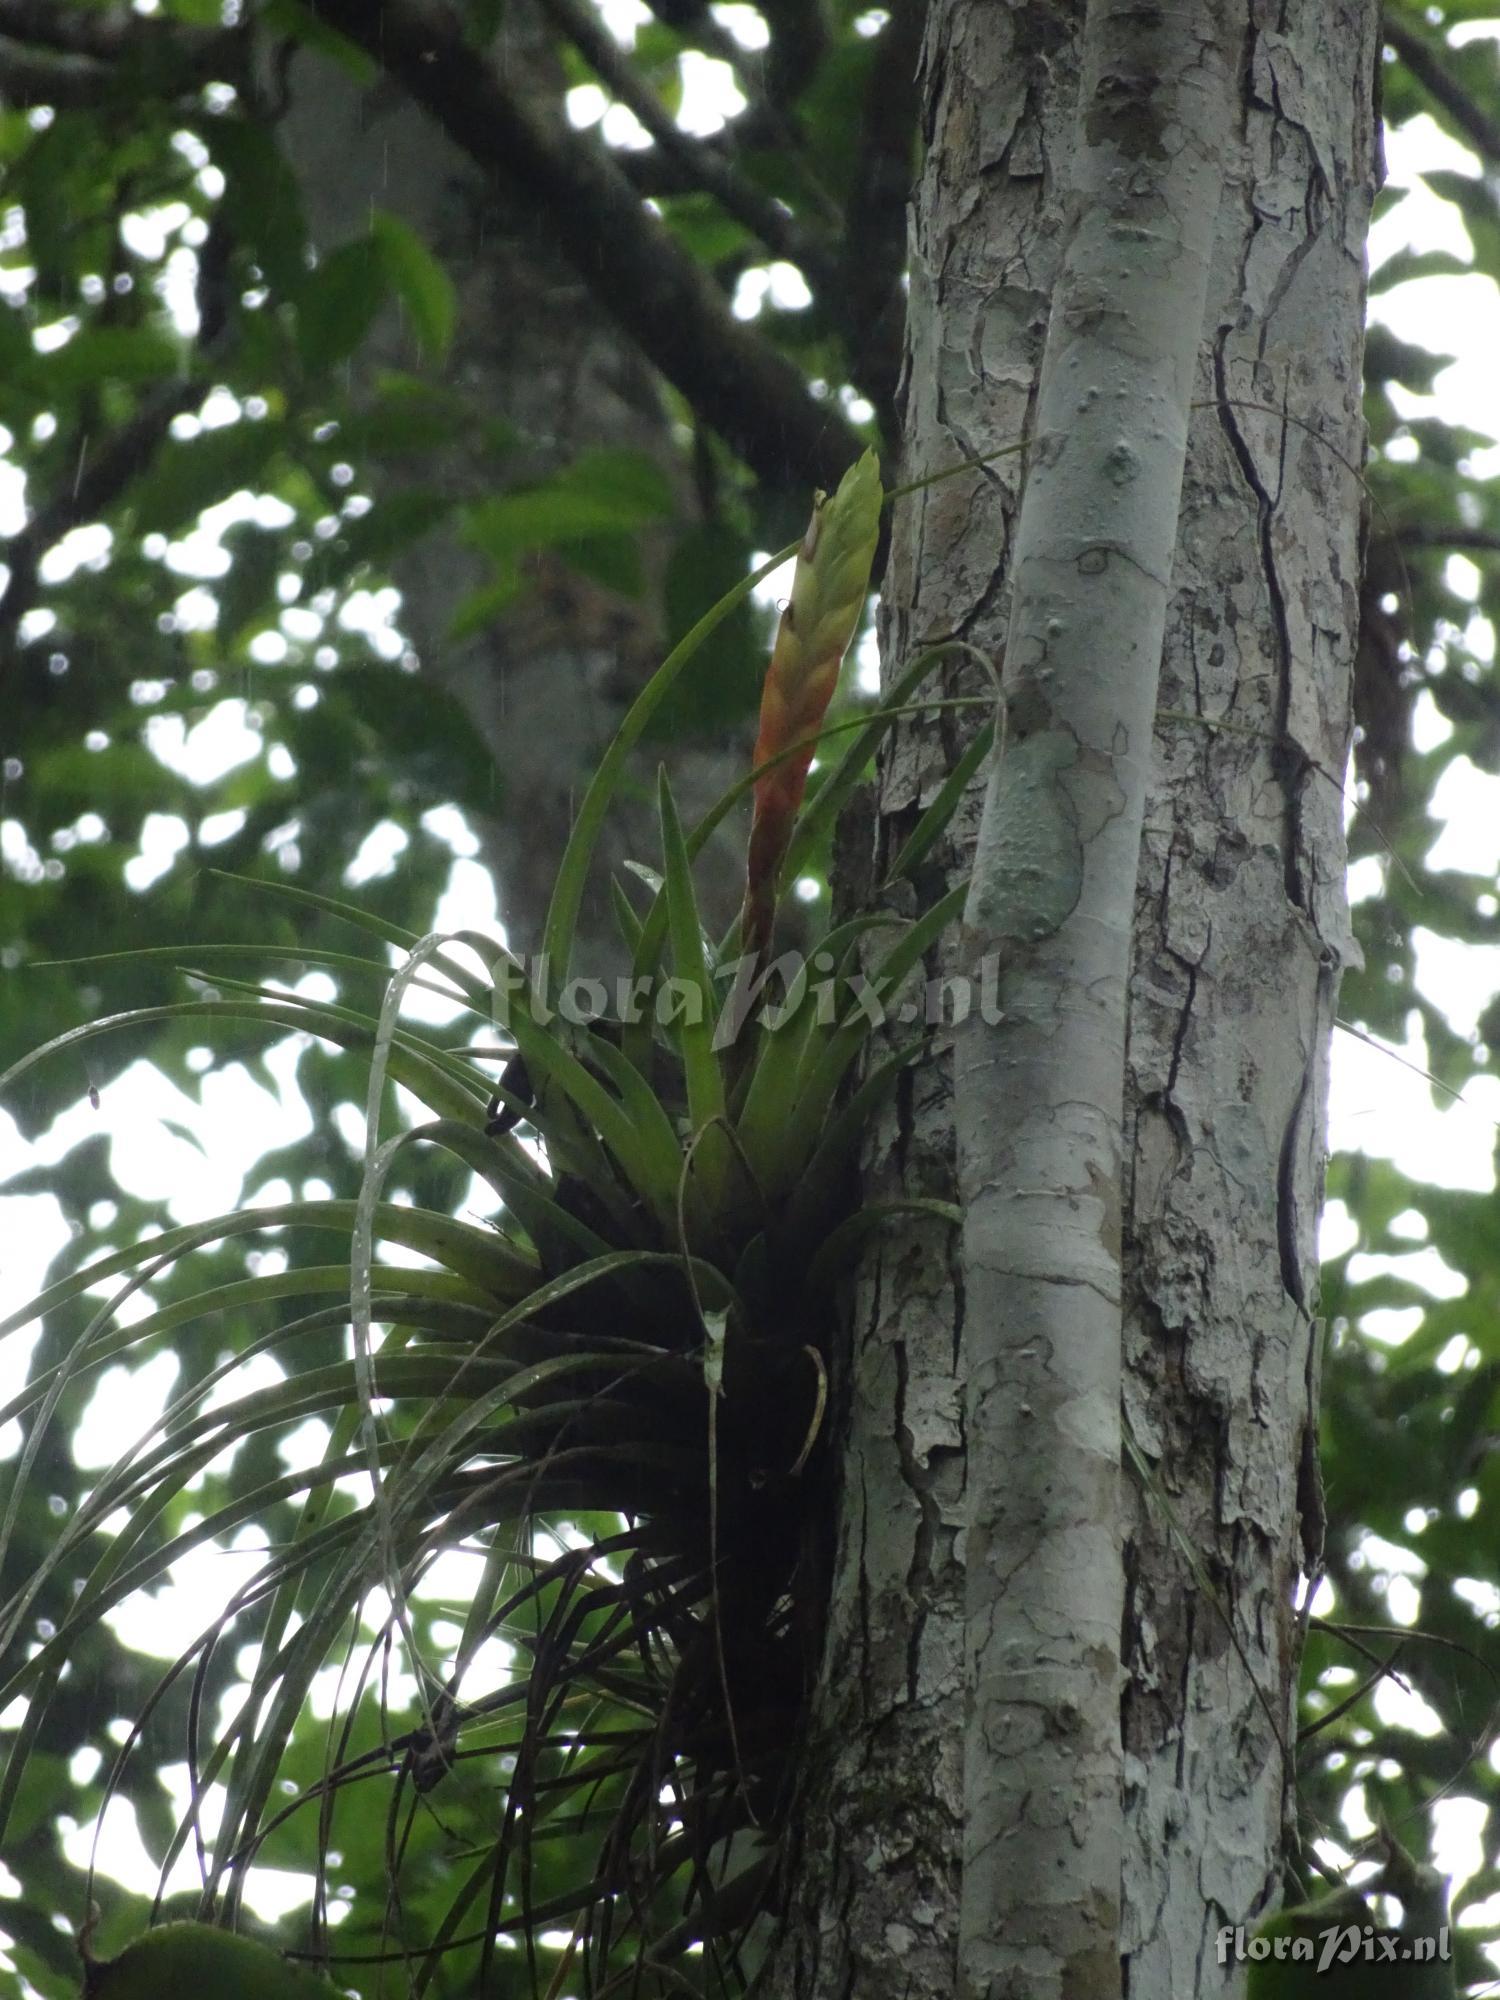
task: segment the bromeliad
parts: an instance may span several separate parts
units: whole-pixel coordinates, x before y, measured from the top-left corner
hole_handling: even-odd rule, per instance
[[[431,1937],[400,1936],[417,1992],[485,1986],[511,1944],[571,1930],[583,1985],[605,1986],[626,1968],[641,1994],[676,1992],[685,1952],[701,1952],[732,1986],[750,1928],[773,1888],[805,1691],[818,1658],[830,1509],[820,1502],[840,1267],[880,1214],[860,1205],[850,1170],[861,1136],[916,1046],[886,1049],[852,1092],[844,1087],[873,1033],[867,995],[893,993],[957,912],[959,890],[907,925],[876,911],[830,929],[818,942],[832,973],[725,1031],[732,947],[704,936],[692,868],[710,833],[754,790],[739,962],[767,953],[782,885],[824,834],[933,660],[912,661],[879,707],[847,725],[811,800],[807,783],[838,672],[864,606],[883,499],[869,453],[813,511],[769,665],[753,769],[705,819],[685,829],[662,774],[659,869],[638,868],[613,904],[647,1014],[612,1033],[568,1034],[554,1017],[593,847],[634,743],[709,631],[789,549],[705,614],[638,697],[586,793],[561,863],[546,932],[544,990],[489,936],[417,937],[286,884],[261,887],[359,926],[373,948],[365,958],[295,946],[341,982],[338,1004],[224,977],[167,1012],[308,1034],[369,1057],[367,1140],[358,1197],[251,1209],[129,1247],[74,1271],[24,1314],[78,1312],[77,1334],[8,1410],[29,1424],[21,1480],[70,1389],[110,1358],[174,1341],[201,1319],[232,1358],[182,1389],[153,1438],[107,1471],[0,1615],[0,1705],[23,1697],[39,1719],[128,1562],[145,1588],[187,1550],[263,1522],[264,1565],[164,1681],[253,1637],[255,1662],[242,1708],[204,1729],[196,1770],[225,1797],[201,1908],[231,1916],[263,1839],[288,1820],[314,1829],[319,1871],[368,1818],[368,1780],[389,1784],[392,1873],[452,1870],[445,1825],[456,1820],[473,1852]],[[403,1646],[416,1692],[403,1737],[360,1680],[322,1755],[307,1756],[308,1689],[366,1620],[371,1599],[385,1605],[371,1650]],[[167,1304],[120,1318],[131,1296],[210,1244],[221,1259],[275,1227],[343,1237],[333,1261],[260,1272],[253,1264],[198,1295],[175,1274]],[[315,1419],[327,1429],[322,1457],[216,1509],[185,1497],[226,1442],[268,1438]],[[491,1224],[380,1197],[393,1164],[412,1146],[446,1150],[494,1193]],[[480,1064],[494,1049],[455,1046],[399,1017],[406,987],[436,981],[517,1053],[497,1087]],[[481,1558],[472,1596],[441,1641],[417,1588],[444,1552],[462,1546]],[[892,874],[916,867],[976,766],[967,758],[906,841]],[[388,1080],[425,1108],[427,1121],[380,1136]],[[237,1371],[267,1346],[285,1361],[282,1382],[268,1391]],[[11,1741],[0,1818],[14,1796],[35,1731]],[[30,1641],[40,1592],[62,1607],[56,1633]],[[517,1662],[510,1682],[479,1678],[496,1640]],[[595,1842],[541,1845],[568,1814]],[[127,1014],[60,1038],[59,1048],[137,1018]],[[363,979],[386,983],[382,1005],[359,1002]],[[191,1507],[191,1529],[149,1537]]]

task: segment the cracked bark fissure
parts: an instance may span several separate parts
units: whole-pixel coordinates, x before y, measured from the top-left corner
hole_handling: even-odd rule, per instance
[[[1176,543],[1135,905],[1121,1169],[1124,1417],[1173,1510],[1123,1478],[1121,1977],[1131,2000],[1205,2000],[1238,1992],[1244,1971],[1215,1952],[1218,1926],[1252,1921],[1274,1896],[1289,1799],[1299,1571],[1315,1564],[1318,1504],[1311,1452],[1314,1268],[1328,1041],[1340,958],[1348,949],[1340,793],[1357,614],[1362,252],[1375,180],[1373,82],[1380,40],[1374,0],[1235,8],[1234,98]],[[806,1759],[786,1932],[766,1986],[776,2000],[945,2000],[957,1990],[962,1767],[966,1436],[955,1338],[977,1309],[955,1246],[934,1223],[885,1227],[857,1286],[841,1414],[844,1460],[827,1652]],[[904,391],[905,479],[1010,447],[1033,426],[1039,367],[1066,234],[1083,0],[932,0],[923,63],[925,161],[915,201]],[[893,678],[924,645],[954,634],[994,657],[1006,639],[1021,469],[1010,457],[918,493],[897,508],[881,613],[884,672]],[[954,1193],[951,1032],[940,1028],[870,1150],[866,1198]],[[872,855],[850,829],[842,872],[847,906],[869,902],[859,870],[894,852],[964,747],[952,718],[899,732],[876,799]],[[978,800],[964,808],[924,897],[967,877]],[[984,693],[983,673],[959,668],[944,692]],[[1047,1991],[1025,1968],[999,1998]],[[928,972],[957,970],[950,940]]]
[[[999,958],[1001,1019],[972,1018],[957,1043],[956,1104],[965,1231],[968,1500],[964,1831],[958,1991],[968,2000],[1020,1989],[1040,2000],[1118,1995],[1122,1838],[1119,1638],[1122,1620],[1120,1191],[1126,1013],[1135,883],[1188,425],[1220,190],[1231,142],[1234,10],[1173,9],[1091,0],[1084,27],[1069,239],[1053,300],[1014,554],[1001,747],[993,761],[965,915],[967,968],[977,983],[986,954]]]

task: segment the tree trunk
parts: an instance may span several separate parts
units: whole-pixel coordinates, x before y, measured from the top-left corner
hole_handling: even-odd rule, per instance
[[[514,948],[531,951],[539,941],[554,869],[587,780],[627,705],[662,655],[661,590],[666,559],[697,508],[654,373],[557,254],[524,194],[487,178],[401,89],[385,79],[363,86],[318,54],[300,53],[292,61],[280,135],[304,193],[313,240],[324,251],[361,233],[372,201],[397,213],[433,248],[458,287],[457,335],[443,374],[483,417],[512,425],[522,444],[501,458],[482,434],[436,453],[422,475],[432,487],[471,500],[550,473],[591,447],[626,448],[655,457],[676,487],[679,517],[642,537],[646,587],[638,600],[588,579],[547,551],[533,559],[524,593],[471,636],[452,640],[447,632],[456,609],[491,578],[489,563],[454,530],[440,528],[394,565],[403,600],[399,618],[425,673],[462,703],[495,763],[495,814],[478,833]],[[530,5],[509,8],[491,57],[549,117],[562,118],[561,66]],[[687,745],[673,766],[683,810],[703,811],[739,771],[715,744]],[[586,903],[576,962],[592,975],[614,970],[620,947],[601,893]],[[612,816],[596,883],[625,857],[654,858],[654,819],[644,810]],[[391,366],[426,368],[394,310],[385,314],[359,357],[368,376]],[[740,854],[726,838],[714,904],[725,922],[734,908]]]
[[[1022,1983],[1037,1996],[1118,1994],[1122,1846],[1120,1734],[1121,1188],[1124,1057],[1134,895],[1189,415],[1223,171],[1230,153],[1229,38],[1178,15],[1094,0],[1086,19],[1071,172],[1069,241],[1053,296],[1013,555],[1003,702],[965,912],[965,973],[976,984],[995,967],[996,1019],[972,1014],[958,1041],[955,1095],[964,1211],[967,1577],[965,1785],[959,1992],[976,2000]]]
[[[792,1903],[770,1986],[778,1996],[1092,1993],[1111,1989],[1178,2000],[1235,1990],[1241,1973],[1217,1962],[1215,1935],[1273,1900],[1289,1814],[1299,1575],[1315,1576],[1319,1525],[1313,1457],[1315,1265],[1327,1051],[1340,963],[1351,951],[1344,900],[1341,790],[1357,612],[1363,242],[1377,171],[1372,100],[1379,41],[1374,0],[1295,0],[1267,24],[1247,4],[1222,10],[1233,93],[1166,618],[1157,722],[1136,884],[1123,1119],[1099,1150],[1120,1163],[1085,1190],[1105,1241],[1119,1205],[1123,1330],[1095,1329],[1121,1356],[1125,1441],[1148,1470],[1118,1480],[1119,1520],[1085,1523],[1118,1549],[1119,1736],[1120,1972],[1065,1973],[1066,1932],[1035,1916],[1022,1965],[972,1951],[959,1987],[965,1822],[984,1759],[965,1761],[965,1552],[997,1528],[998,1425],[966,1461],[964,1403],[971,1355],[1010,1330],[976,1314],[981,1282],[937,1229],[888,1231],[857,1288],[843,1404],[844,1458],[829,1632],[791,1874]],[[1068,257],[1084,7],[935,0],[923,58],[926,160],[916,202],[906,378],[907,478],[994,453],[1054,425],[1039,387],[1053,297]],[[996,659],[1012,626],[1011,572],[1023,476],[1013,456],[917,494],[898,513],[882,619],[887,673],[950,634]],[[1066,1874],[1057,1914],[1110,1886],[1087,1877],[1091,1807],[1076,1757],[1052,1755],[1046,1800],[1016,1796],[1014,1769],[998,1770],[985,1854],[968,1853],[971,1938],[1017,1848]],[[886,1130],[866,1193],[952,1194],[956,1185],[951,1036],[939,1032]],[[951,722],[905,736],[884,773],[872,840],[888,856],[957,754]],[[1001,1092],[987,1131],[970,1128],[974,1181],[1016,1141]],[[964,880],[973,860],[977,802],[951,855],[948,882]],[[1090,1615],[1076,1578],[1042,1571],[1056,1604]],[[1031,1278],[1066,1272],[1046,1241],[1032,1247]],[[1043,1435],[1042,1446],[1072,1478],[1083,1454]],[[1043,1492],[1051,1465],[1017,1464],[1018,1485]],[[1022,1734],[991,1751],[1024,1764],[1038,1748]],[[1003,1590],[985,1608],[1003,1645],[1010,1613]],[[984,694],[985,674],[968,667],[947,691]],[[1116,622],[1105,607],[1096,638],[1113,655]],[[1038,1846],[1037,1819],[1065,1829],[1053,1848]],[[1044,1161],[1037,1179],[1054,1202],[1061,1176]],[[1013,1904],[989,1930],[1015,1937]]]
[[[1133,1486],[1127,1529],[1125,1954],[1132,1994],[1231,1992],[1240,1975],[1216,1963],[1213,1932],[1276,1898],[1283,1839],[1292,1830],[1295,1699],[1302,1625],[1293,1608],[1300,1572],[1305,1605],[1319,1575],[1322,1527],[1316,1448],[1319,1343],[1316,1232],[1322,1197],[1329,1045],[1341,966],[1355,954],[1346,901],[1343,789],[1359,611],[1365,238],[1379,174],[1375,103],[1381,15],[1373,0],[1301,0],[1246,41],[1241,158],[1222,210],[1199,394],[1220,401],[1195,424],[1179,526],[1153,782],[1138,889],[1128,1080],[1126,1419],[1172,1510]]]

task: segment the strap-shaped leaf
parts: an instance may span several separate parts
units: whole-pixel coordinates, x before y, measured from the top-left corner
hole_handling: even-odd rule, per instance
[[[122,1027],[185,1019],[232,1020],[313,1035],[350,1050],[374,1047],[375,1022],[354,1010],[307,1000],[221,977],[215,982],[222,988],[245,993],[247,1002],[261,996],[260,1006],[228,1001],[188,1000],[121,1012],[71,1029],[23,1057],[0,1077],[1,1092],[46,1058]],[[453,1116],[475,1115],[489,1095],[484,1081],[468,1063],[403,1030],[397,1037],[390,1058],[390,1073],[433,1111]]]
[[[854,1003],[825,1042],[801,1088],[788,1135],[789,1154],[796,1159],[809,1156],[827,1122],[835,1096],[848,1069],[875,1025],[864,1007]],[[930,946],[962,911],[967,885],[959,885],[911,925],[880,966],[870,984],[878,1001],[883,1006]]]
[[[324,1294],[348,1295],[348,1265],[343,1263],[315,1266],[295,1266],[212,1287],[171,1304],[93,1340],[78,1374],[91,1373],[131,1348],[204,1320],[283,1299]],[[493,1314],[493,1297],[452,1272],[387,1264],[381,1268],[381,1305],[386,1311],[404,1301],[422,1301],[441,1308],[468,1308],[482,1313],[486,1328]],[[27,1414],[40,1402],[65,1365],[60,1362],[31,1375],[24,1387],[0,1407],[0,1427]],[[293,1331],[314,1324],[342,1324],[348,1315],[342,1311],[331,1315],[314,1314],[278,1327],[246,1353],[286,1341]],[[241,1363],[241,1354],[205,1379],[211,1381]]]
[[[623,775],[625,760],[676,681],[716,627],[768,576],[797,551],[795,545],[777,552],[717,601],[674,647],[635,700],[594,773],[578,811],[559,869],[544,931],[544,954],[559,991],[567,976],[578,914],[594,846],[610,803]]]
[[[809,1288],[823,1291],[831,1286],[861,1249],[868,1237],[896,1215],[921,1215],[935,1218],[953,1227],[962,1226],[963,1212],[957,1205],[932,1198],[918,1197],[869,1205],[849,1217],[828,1237],[808,1269]]]
[[[880,707],[872,711],[864,726],[837,755],[814,796],[799,815],[783,865],[783,879],[793,880],[829,833],[894,720],[908,713],[918,690],[943,658],[955,651],[968,651],[967,642],[944,641],[922,651],[883,694]]]
[[[603,1033],[588,1036],[588,1056],[604,1070],[655,1163],[655,1168],[664,1178],[676,1173],[680,1166],[681,1146],[671,1118],[647,1079]]]
[[[686,1004],[679,1031],[690,1122],[695,1136],[725,1114],[724,1078],[713,1042],[717,1007],[696,902],[690,864],[668,778],[664,768],[659,773],[658,794],[673,967]]]
[[[619,882],[615,880],[610,883],[611,908],[626,951],[633,960],[641,940],[643,923],[626,896]]]
[[[341,918],[361,930],[404,952],[410,952],[421,942],[420,935],[393,923],[364,908],[285,882],[246,876],[212,868],[209,873],[259,894],[322,911]],[[487,996],[483,982],[445,958],[442,966],[463,989],[472,1005],[482,1007]],[[493,952],[494,946],[490,944],[486,956]]]
[[[875,1065],[831,1120],[818,1147],[790,1189],[781,1232],[788,1254],[802,1266],[810,1250],[820,1241],[838,1207],[841,1192],[858,1147],[885,1101],[893,1094],[900,1077],[924,1045],[919,1041],[910,1043]]]
[[[548,1086],[562,1093],[608,1149],[629,1186],[663,1224],[671,1217],[675,1196],[678,1156],[675,1139],[668,1159],[653,1131],[641,1132],[622,1104],[565,1045],[561,1037],[538,1025],[524,1005],[511,1006],[508,1025],[517,1042],[538,1095],[542,1128],[545,1132]],[[592,1188],[606,1199],[611,1174],[606,1163],[598,1160],[584,1171]]]
[[[889,883],[910,875],[945,832],[963,795],[988,756],[993,739],[993,723],[986,723],[968,746],[924,812],[889,867],[886,878]]]
[[[805,1165],[805,1157],[791,1149],[793,1117],[802,1093],[830,1037],[837,1032],[844,1018],[841,1000],[858,940],[873,929],[896,925],[899,919],[875,912],[846,921],[826,936],[814,958],[813,969],[826,964],[828,993],[823,979],[809,982],[791,1021],[773,1030],[763,1030],[736,1127],[756,1177],[771,1198],[778,1199]],[[836,1008],[831,1019],[824,1019],[830,999]]]

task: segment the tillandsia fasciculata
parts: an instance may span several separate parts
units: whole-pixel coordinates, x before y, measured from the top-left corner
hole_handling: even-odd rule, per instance
[[[336,1003],[227,976],[230,944],[179,954],[214,967],[208,992],[77,1030],[20,1065],[126,1023],[167,1017],[307,1034],[368,1057],[367,1139],[358,1197],[255,1206],[111,1253],[56,1283],[3,1331],[49,1314],[77,1332],[0,1415],[24,1425],[16,1495],[35,1471],[48,1431],[107,1362],[212,1335],[213,1365],[195,1368],[152,1435],[111,1466],[0,1612],[0,1704],[27,1703],[0,1782],[0,1823],[12,1813],[68,1659],[115,1604],[164,1580],[181,1557],[262,1523],[257,1570],[163,1675],[108,1768],[111,1797],[160,1716],[185,1713],[191,1796],[163,1866],[196,1849],[203,1889],[181,1916],[232,1928],[257,1859],[295,1851],[319,1880],[308,1952],[353,1985],[404,1978],[411,1993],[490,1990],[503,1959],[529,1991],[731,1992],[744,1982],[773,1885],[806,1692],[819,1654],[830,1509],[823,1454],[838,1274],[881,1215],[859,1204],[852,1170],[859,1141],[915,1049],[885,1046],[857,1077],[880,999],[912,975],[958,909],[959,891],[907,923],[874,911],[830,927],[793,973],[770,959],[778,900],[829,831],[895,715],[912,712],[941,647],[903,667],[880,705],[828,730],[825,711],[865,604],[883,497],[873,454],[817,503],[801,547],[766,681],[753,769],[699,825],[682,826],[665,772],[659,782],[660,855],[614,889],[634,1004],[592,1032],[567,1021],[573,935],[593,848],[633,746],[710,631],[788,549],[705,614],[638,697],[585,794],[557,878],[541,952],[530,968],[478,932],[422,938],[287,884],[267,892],[356,926],[366,955],[288,946],[280,958],[335,975]],[[748,792],[754,809],[742,916],[721,943],[704,934],[692,872],[701,847]],[[489,1223],[382,1197],[394,1163],[413,1148],[440,1148],[472,1170],[498,1205]],[[364,1844],[379,1783],[388,1901],[325,1924],[333,1856]],[[485,1024],[482,1044],[454,1046],[400,1017],[410,986],[434,987]],[[892,877],[923,859],[984,752],[987,732],[910,833]],[[431,1580],[456,1548],[473,1558],[464,1594],[435,1635]],[[327,1439],[314,1464],[293,1470],[263,1447],[315,1418]],[[238,1260],[268,1239],[332,1249],[257,1273]],[[347,1660],[321,1750],[309,1750],[308,1704]],[[91,1962],[92,1991],[127,1991],[129,1952]],[[233,1447],[256,1473],[185,1498]],[[424,1113],[384,1133],[391,1083]],[[434,1905],[441,1913],[416,1937],[402,1885]],[[386,1681],[393,1656],[407,1672],[404,1725]],[[35,1642],[37,1606],[66,1594],[53,1631]],[[269,1356],[280,1379],[252,1387],[242,1371]],[[218,1260],[213,1283],[191,1281],[197,1253]]]
[[[827,705],[865,604],[883,496],[872,454],[816,505],[807,531],[703,614],[636,699],[587,788],[560,864],[539,955],[529,968],[480,932],[423,936],[282,881],[254,887],[352,927],[364,950],[254,947],[263,963],[333,975],[336,1001],[226,974],[251,949],[222,941],[167,953],[213,969],[183,1001],[105,1018],[58,1038],[0,1077],[0,1087],[90,1037],[162,1020],[315,1037],[368,1063],[366,1135],[358,1196],[258,1204],[78,1263],[0,1330],[49,1323],[48,1358],[0,1411],[24,1436],[0,1530],[0,1710],[21,1713],[0,1772],[0,1847],[20,1808],[58,1688],[115,1606],[164,1584],[183,1558],[251,1536],[263,1552],[253,1572],[160,1677],[108,1759],[105,1807],[175,1717],[191,1786],[161,1870],[196,1852],[202,1891],[169,1911],[187,1919],[95,1957],[85,1921],[85,1992],[109,2000],[189,1982],[233,1995],[319,1990],[319,1974],[230,1936],[258,1861],[308,1868],[316,1884],[302,1959],[358,1992],[733,1993],[752,1975],[776,1881],[810,1683],[819,1657],[833,1500],[827,1422],[840,1273],[888,1210],[861,1203],[854,1168],[859,1145],[919,1044],[871,1046],[875,1021],[962,909],[963,884],[907,923],[873,907],[824,931],[792,969],[770,959],[780,901],[825,839],[896,717],[939,705],[923,686],[952,640],[898,666],[879,705],[828,726]],[[768,575],[795,554],[749,772],[695,827],[682,826],[666,773],[659,778],[660,854],[612,889],[629,975],[612,1018],[569,1019],[574,934],[594,847],[635,747],[712,630]],[[151,1436],[124,1451],[42,1549],[19,1556],[24,1495],[103,1368],[169,1347],[194,1362]],[[705,935],[693,880],[696,857],[748,793],[753,811],[743,907],[725,939]],[[451,1156],[490,1191],[492,1221],[382,1195],[397,1158],[423,1148]],[[984,725],[909,832],[882,885],[914,880],[995,740]],[[432,988],[482,1026],[483,1042],[456,1044],[401,1017],[411,987]],[[328,1923],[331,1886],[350,1851],[386,1892]],[[325,1441],[311,1464],[277,1457],[278,1443],[316,1420]],[[461,1592],[435,1595],[456,1550],[469,1559]],[[388,1121],[391,1084],[421,1115]]]

